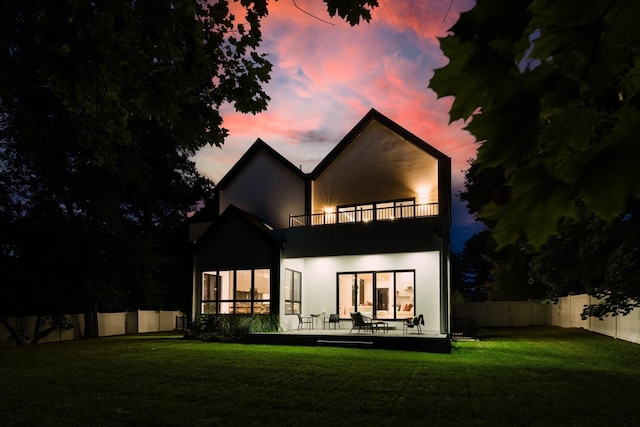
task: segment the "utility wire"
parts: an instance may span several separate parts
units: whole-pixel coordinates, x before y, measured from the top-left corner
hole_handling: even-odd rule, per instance
[[[297,5],[296,0],[292,0],[295,7],[304,13],[318,20],[327,24],[335,26],[335,24],[322,19],[304,10]]]
[[[448,8],[443,19],[443,23],[445,21],[452,7],[454,0],[451,0]],[[295,1],[294,2],[295,4]]]

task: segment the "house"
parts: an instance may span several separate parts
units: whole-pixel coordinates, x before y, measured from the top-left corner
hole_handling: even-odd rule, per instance
[[[377,111],[372,109],[308,175],[303,172],[261,140],[257,140],[215,188],[215,217],[212,221],[193,225],[191,232],[194,245],[193,316],[205,313],[236,314],[269,313],[279,314],[283,328],[297,329],[299,314],[338,314],[345,325],[350,324],[350,313],[354,311],[393,323],[420,314],[424,314],[426,330],[449,334],[449,245],[451,186],[451,163],[448,157]]]

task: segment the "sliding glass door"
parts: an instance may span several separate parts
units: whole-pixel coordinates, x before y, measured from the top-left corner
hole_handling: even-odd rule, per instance
[[[350,272],[338,273],[337,278],[338,311],[342,319],[349,319],[352,312],[359,312],[368,317],[383,319],[403,319],[414,316],[415,310],[415,271],[384,271],[362,272]]]

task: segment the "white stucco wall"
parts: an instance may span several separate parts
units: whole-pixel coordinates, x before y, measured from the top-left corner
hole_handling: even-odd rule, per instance
[[[416,314],[423,314],[425,318],[425,329],[439,331],[440,313],[439,257],[438,252],[418,252],[416,253],[392,254],[357,256],[344,256],[297,259],[285,259],[282,264],[282,273],[284,278],[284,268],[302,272],[302,314],[306,316],[312,313],[335,313],[337,302],[337,272],[363,272],[393,270],[415,270],[415,279],[416,283],[415,300]],[[297,328],[298,321],[296,316],[288,316],[282,315],[283,326],[292,329]],[[282,313],[284,313],[284,296],[281,296],[280,304]],[[347,327],[351,323],[344,321],[342,327]]]
[[[289,215],[304,214],[304,206],[305,194],[304,181],[272,156],[261,150],[251,160],[233,180],[220,193],[220,212],[224,212],[227,207],[232,204],[262,219],[273,228],[288,228]]]

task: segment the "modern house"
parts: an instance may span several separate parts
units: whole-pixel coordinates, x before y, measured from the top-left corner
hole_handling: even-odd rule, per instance
[[[355,311],[391,323],[424,314],[425,329],[443,334],[449,334],[449,281],[451,174],[450,158],[372,108],[309,175],[304,173],[259,138],[215,187],[215,219],[191,225],[191,239],[194,243],[193,316],[204,313],[234,314],[277,313],[284,328],[298,329],[298,314],[338,314],[346,329],[351,326],[350,313]]]

